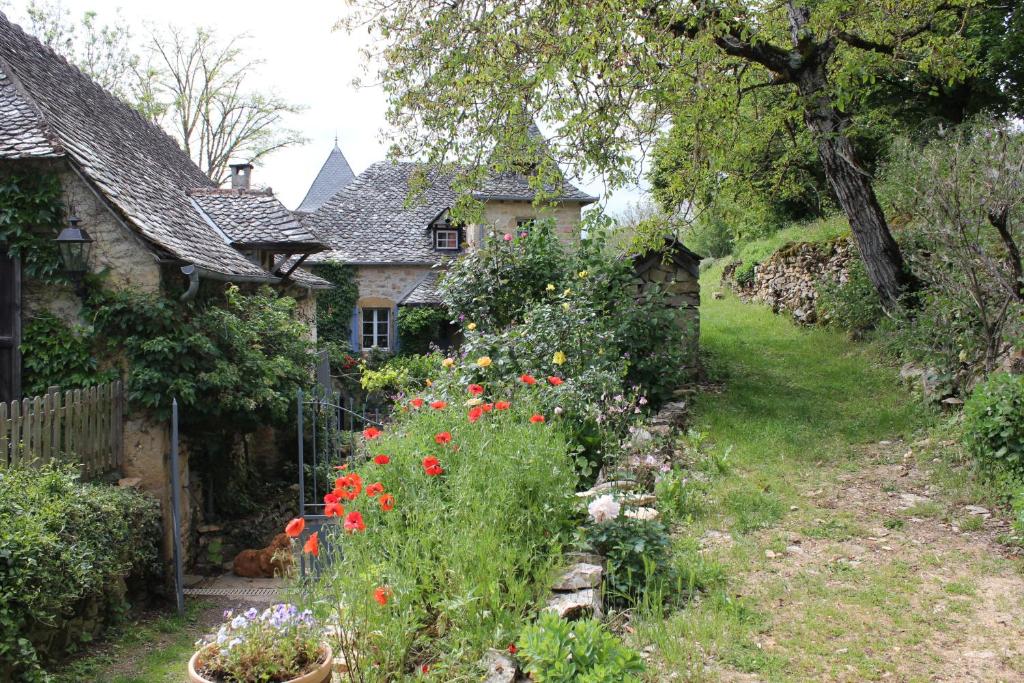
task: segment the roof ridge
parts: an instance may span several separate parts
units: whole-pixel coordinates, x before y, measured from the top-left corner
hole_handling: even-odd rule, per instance
[[[49,143],[60,153],[67,153],[60,138],[44,116],[42,111],[38,104],[22,83],[20,78],[0,53],[0,72],[10,80],[15,90],[34,113],[43,132]],[[0,20],[5,21],[14,29],[29,37],[20,26],[11,22],[4,12],[0,9]]]

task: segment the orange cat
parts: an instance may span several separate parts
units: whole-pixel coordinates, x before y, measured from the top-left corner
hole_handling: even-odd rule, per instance
[[[233,562],[233,571],[235,575],[248,578],[272,578],[276,575],[285,575],[292,564],[289,539],[283,532],[274,537],[270,545],[261,550],[249,549],[241,551],[235,558]]]

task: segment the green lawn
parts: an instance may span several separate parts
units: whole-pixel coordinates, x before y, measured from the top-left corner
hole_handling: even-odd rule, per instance
[[[707,457],[726,464],[714,478],[703,509],[674,530],[680,549],[702,543],[702,557],[726,578],[682,610],[637,614],[635,644],[653,649],[651,680],[879,680],[928,680],[931,675],[960,675],[942,653],[948,630],[961,628],[993,597],[974,591],[979,582],[1021,582],[1015,562],[994,555],[988,546],[947,529],[970,476],[934,461],[937,455],[924,439],[944,423],[899,386],[896,370],[883,364],[874,349],[828,329],[800,327],[762,307],[743,303],[729,294],[717,301],[709,294],[718,288],[717,273],[705,274],[702,314],[702,341],[713,380],[722,381],[722,391],[704,393],[695,400],[693,424]],[[905,491],[921,491],[938,479],[957,483],[947,494],[901,509],[899,495]],[[979,520],[963,520],[965,531],[981,527]],[[1024,614],[1019,598],[1005,609]],[[993,681],[1005,672],[992,670]]]

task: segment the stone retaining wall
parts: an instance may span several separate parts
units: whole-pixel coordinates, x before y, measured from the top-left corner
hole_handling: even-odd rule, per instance
[[[817,322],[817,283],[821,281],[844,283],[849,279],[849,263],[858,256],[854,246],[849,238],[841,238],[824,243],[799,243],[787,245],[775,252],[765,262],[754,266],[753,281],[745,283],[737,282],[736,272],[741,263],[731,263],[723,272],[723,284],[729,286],[744,300],[760,302],[770,306],[775,313],[788,312],[798,323],[811,324]]]

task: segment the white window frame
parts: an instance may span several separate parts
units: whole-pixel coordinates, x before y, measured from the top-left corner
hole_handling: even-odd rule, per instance
[[[378,348],[385,351],[390,350],[391,328],[392,309],[381,307],[367,307],[361,309],[361,319],[360,340],[363,349]],[[367,324],[371,325],[371,332],[367,333]],[[372,344],[366,344],[369,338]],[[383,337],[384,344],[379,343]],[[383,333],[380,331],[383,324]]]
[[[452,251],[459,249],[459,230],[456,228],[440,228],[435,230],[434,241],[435,248],[439,250]],[[448,238],[444,241],[452,246],[443,246],[441,236]]]

